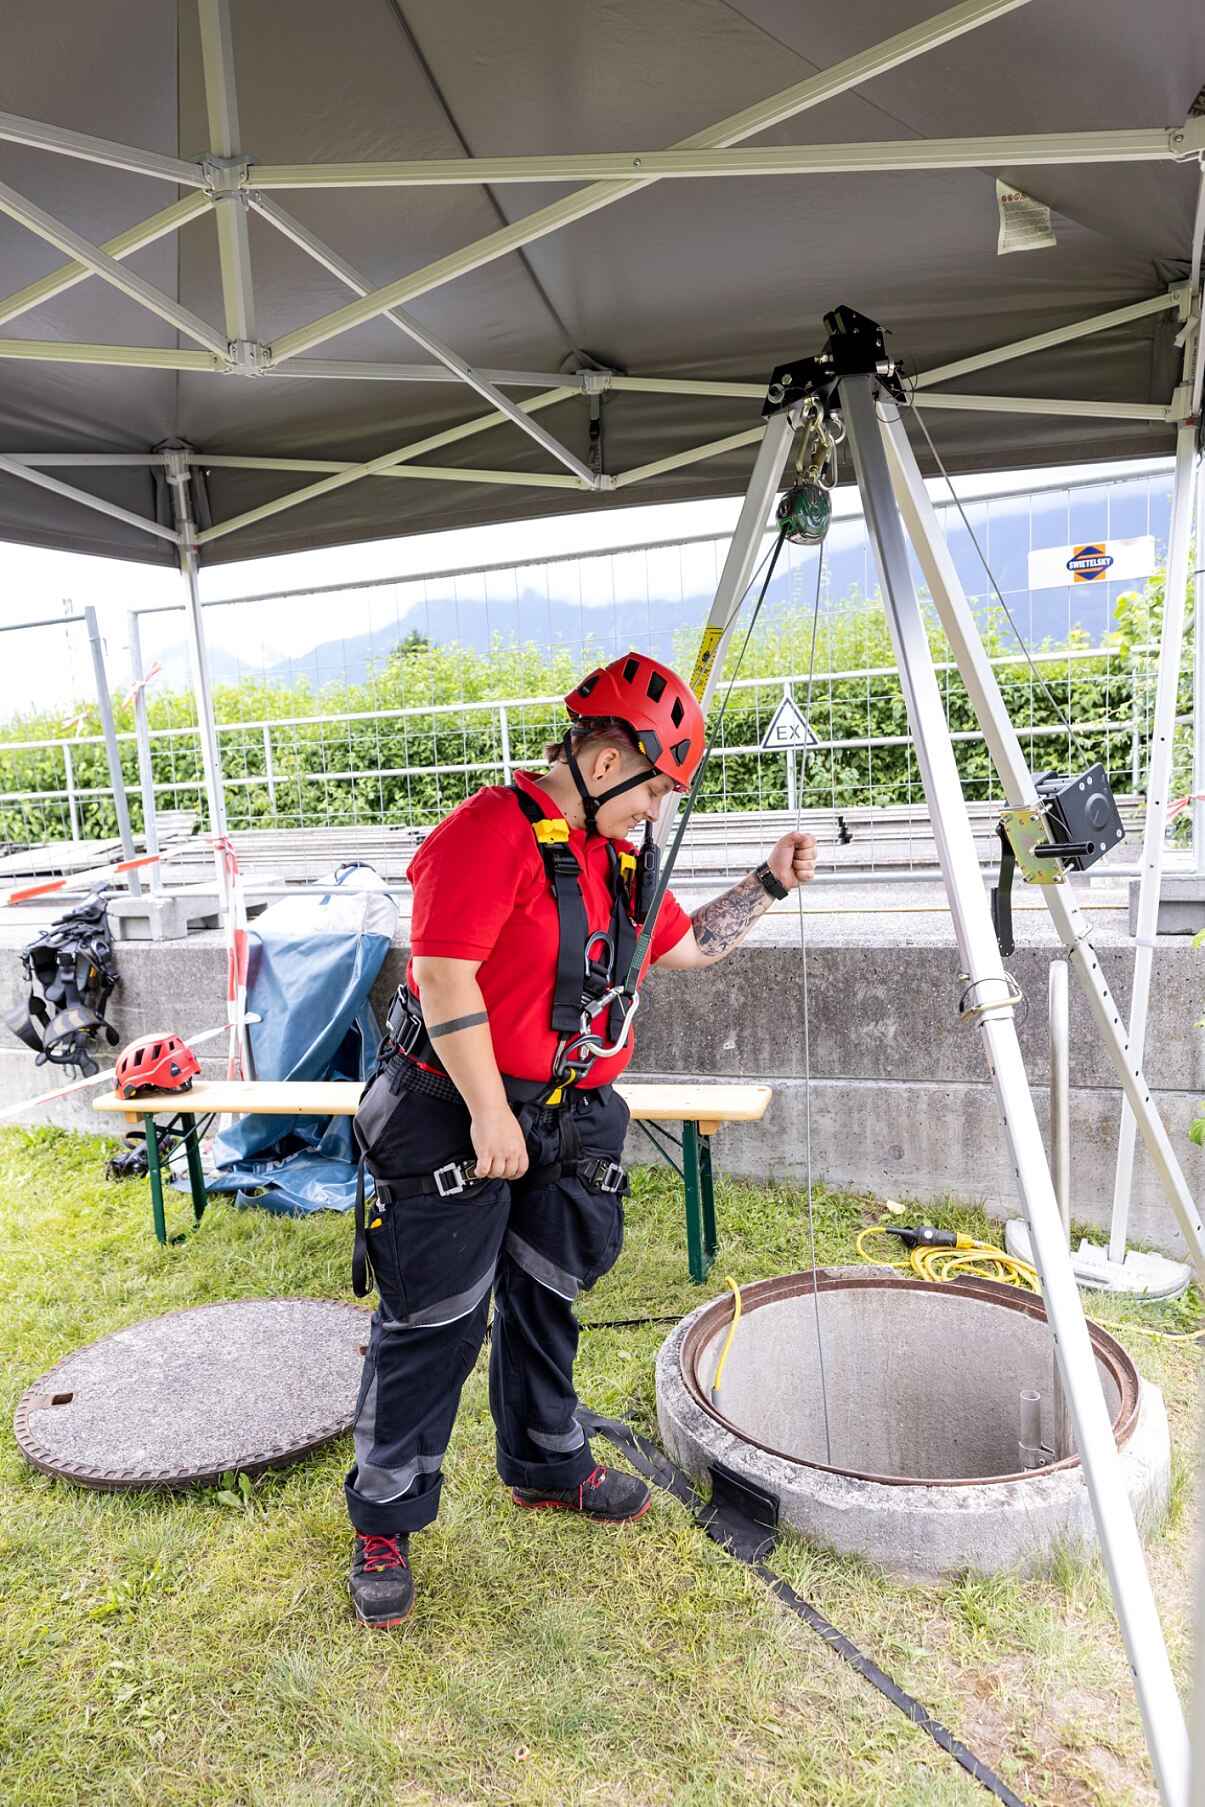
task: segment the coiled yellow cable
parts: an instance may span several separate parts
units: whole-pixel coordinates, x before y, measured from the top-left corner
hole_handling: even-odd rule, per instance
[[[868,1253],[866,1245],[869,1237],[899,1234],[886,1225],[875,1225],[862,1230],[856,1239],[857,1252],[863,1260],[880,1265],[888,1265],[902,1272],[913,1271],[920,1279],[930,1282],[946,1282],[961,1275],[994,1280],[1036,1293],[1040,1291],[1037,1273],[1034,1267],[996,1246],[959,1234],[954,1248],[919,1244],[910,1250],[907,1262]]]

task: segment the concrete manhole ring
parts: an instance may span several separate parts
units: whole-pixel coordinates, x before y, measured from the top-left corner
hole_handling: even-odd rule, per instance
[[[774,1495],[781,1524],[826,1547],[911,1577],[1041,1566],[1058,1546],[1093,1543],[1094,1525],[1079,1457],[1022,1471],[1017,1441],[1020,1390],[1040,1391],[1045,1443],[1052,1427],[1053,1346],[1041,1301],[1014,1288],[975,1279],[938,1286],[865,1268],[819,1271],[774,1277],[742,1288],[743,1313],[729,1352],[718,1399],[712,1393],[718,1358],[732,1320],[731,1297],[706,1303],[677,1326],[661,1348],[657,1365],[658,1416],[664,1447],[681,1468],[705,1484],[716,1464]],[[1162,1515],[1171,1478],[1167,1416],[1158,1389],[1142,1380],[1128,1353],[1098,1325],[1089,1331],[1121,1461],[1123,1482],[1141,1526],[1151,1529]],[[817,1315],[824,1354],[824,1391],[820,1386]]]
[[[350,1430],[369,1329],[369,1311],[334,1301],[292,1298],[243,1300],[189,1308],[131,1325],[65,1357],[27,1390],[15,1410],[14,1429],[18,1446],[31,1465],[58,1477],[98,1489],[183,1488],[211,1484],[229,1470],[251,1474],[287,1465]]]

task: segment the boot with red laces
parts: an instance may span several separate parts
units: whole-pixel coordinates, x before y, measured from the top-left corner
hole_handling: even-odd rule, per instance
[[[375,1628],[388,1628],[401,1624],[409,1615],[413,1604],[414,1584],[408,1561],[408,1534],[388,1536],[356,1533],[349,1587],[355,1611],[361,1622]]]
[[[638,1519],[649,1507],[651,1498],[649,1490],[636,1476],[596,1467],[577,1487],[563,1491],[545,1491],[517,1488],[513,1489],[514,1502],[521,1507],[571,1510],[600,1522],[616,1523]]]

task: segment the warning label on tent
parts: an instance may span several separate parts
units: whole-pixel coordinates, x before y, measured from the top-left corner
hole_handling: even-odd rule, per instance
[[[1148,576],[1155,568],[1155,543],[1152,535],[1124,539],[1103,539],[1029,552],[1028,583],[1030,589],[1088,583],[1108,582]]]
[[[790,697],[784,695],[760,743],[762,751],[788,750],[808,747],[817,744],[817,738],[794,702]]]
[[[1051,211],[1049,206],[997,179],[996,188],[999,218],[998,255],[1055,246],[1057,241],[1051,225]]]

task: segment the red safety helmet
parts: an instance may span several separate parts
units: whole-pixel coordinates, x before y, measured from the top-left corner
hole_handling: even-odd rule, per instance
[[[649,656],[632,652],[592,672],[564,700],[572,718],[610,717],[622,720],[633,729],[643,752],[657,772],[670,777],[679,791],[687,790],[702,758],[705,744],[705,721],[699,702],[687,683],[670,668]]]
[[[197,1057],[182,1039],[174,1033],[160,1033],[139,1038],[127,1045],[118,1057],[115,1069],[115,1091],[127,1100],[147,1091],[182,1091],[191,1088],[192,1079],[202,1071]]]

